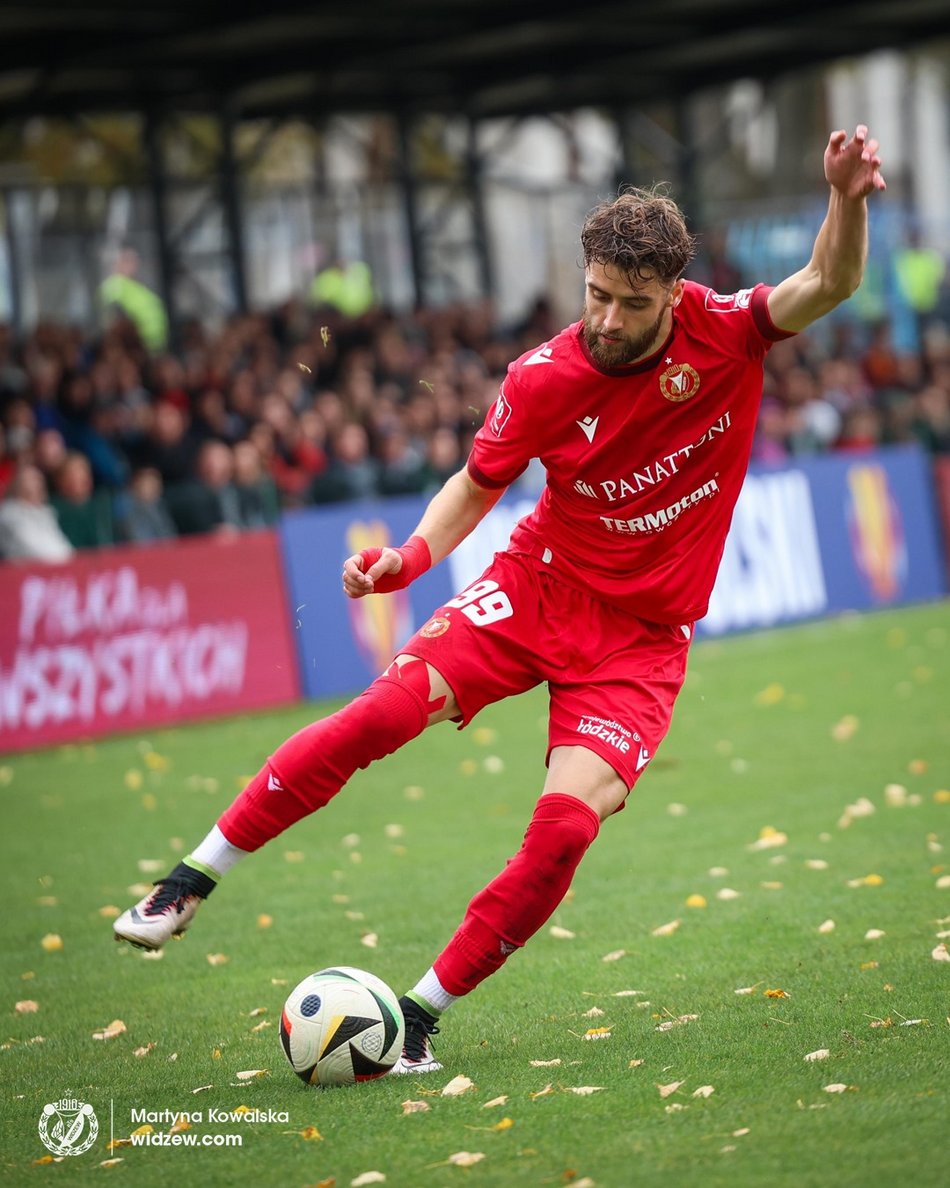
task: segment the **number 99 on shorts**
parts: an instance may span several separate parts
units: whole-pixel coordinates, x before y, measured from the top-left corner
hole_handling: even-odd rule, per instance
[[[474,625],[483,626],[503,620],[513,615],[513,608],[507,595],[499,589],[498,583],[491,579],[481,579],[444,605],[448,608],[458,608]]]

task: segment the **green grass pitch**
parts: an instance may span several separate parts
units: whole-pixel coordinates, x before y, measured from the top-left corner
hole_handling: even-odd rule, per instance
[[[547,701],[543,690],[486,710],[463,734],[443,725],[355,779],[341,797],[231,872],[182,940],[155,961],[112,941],[109,907],[124,907],[198,839],[285,735],[332,706],[309,707],[0,759],[3,894],[0,1179],[5,1184],[290,1185],[499,1188],[572,1184],[600,1188],[792,1186],[946,1185],[950,1086],[950,808],[950,624],[945,603],[697,644],[671,732],[623,812],[607,823],[554,917],[523,952],[445,1017],[436,1044],[445,1072],[320,1092],[292,1075],[278,1044],[278,1019],[286,991],[308,972],[338,962],[369,968],[401,992],[424,971],[456,925],[467,902],[517,848],[541,783]],[[87,1153],[49,1164],[37,1128],[44,1105],[70,1094],[95,1107],[101,1134]],[[243,1147],[114,1146],[140,1125],[138,1111],[200,1113],[186,1137],[241,1135]],[[219,1120],[240,1106],[287,1115],[284,1121]],[[459,1074],[473,1082],[459,1097],[440,1093]],[[117,1019],[126,1029],[108,1039],[93,1036]]]

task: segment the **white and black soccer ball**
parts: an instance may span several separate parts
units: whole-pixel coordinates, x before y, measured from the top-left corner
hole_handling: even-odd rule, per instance
[[[317,971],[301,981],[288,996],[281,1016],[280,1039],[289,1063],[298,1076],[307,1083],[322,1086],[339,1085],[375,1079],[387,1073],[402,1053],[405,1023],[398,999],[389,986],[375,975],[353,967],[339,966]]]

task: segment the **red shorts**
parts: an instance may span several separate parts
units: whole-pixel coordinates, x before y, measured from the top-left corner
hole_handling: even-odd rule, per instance
[[[464,727],[484,706],[547,682],[550,696],[548,755],[555,746],[583,745],[601,756],[631,789],[668,731],[675,700],[684,680],[693,624],[672,626],[645,621],[598,600],[553,576],[539,558],[499,552],[481,578],[439,609],[400,651],[424,659],[442,675],[455,694]]]

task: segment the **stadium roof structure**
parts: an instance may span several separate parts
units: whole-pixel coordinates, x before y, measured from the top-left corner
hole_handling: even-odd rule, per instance
[[[950,36],[950,4],[945,0],[683,0],[364,0],[356,4],[335,0],[6,0],[0,6],[0,119],[110,111],[216,111],[225,98],[242,117],[299,115],[312,117],[342,111],[464,112],[474,117],[521,115],[595,105],[622,106],[679,95],[742,77],[766,79],[823,62],[887,48],[905,49]]]

